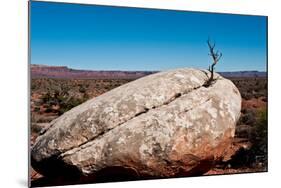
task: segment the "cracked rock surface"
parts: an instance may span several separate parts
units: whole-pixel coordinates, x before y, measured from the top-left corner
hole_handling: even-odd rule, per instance
[[[138,177],[168,177],[192,175],[199,175],[205,172],[214,160],[223,158],[226,150],[229,146],[234,135],[236,123],[239,119],[241,106],[241,97],[239,91],[231,81],[215,74],[213,83],[209,86],[204,86],[210,76],[208,71],[186,68],[157,73],[144,77],[121,86],[88,101],[72,109],[50,123],[48,127],[37,139],[31,151],[31,163],[34,169],[46,176],[93,176],[106,169],[111,169],[115,167],[132,170]]]

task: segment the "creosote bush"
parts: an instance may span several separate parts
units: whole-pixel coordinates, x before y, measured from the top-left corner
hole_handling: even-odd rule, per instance
[[[229,161],[233,167],[242,167],[240,166],[256,167],[261,168],[259,167],[266,168],[267,166],[267,151],[268,153],[267,147],[268,149],[267,140],[268,136],[267,135],[268,126],[267,121],[267,110],[266,108],[262,108],[255,111],[250,111],[255,113],[250,113],[251,118],[247,119],[249,116],[244,117],[246,118],[246,122],[251,123],[251,129],[250,133],[247,137],[252,146],[248,149],[240,148],[240,150],[233,156],[232,157],[231,161]]]
[[[255,156],[255,162],[267,163],[267,145],[268,135],[267,137],[268,132],[267,113],[267,109],[263,108],[264,109],[260,109],[257,113],[257,119],[256,123],[254,127],[254,130],[251,136],[251,139],[253,144],[251,150]]]

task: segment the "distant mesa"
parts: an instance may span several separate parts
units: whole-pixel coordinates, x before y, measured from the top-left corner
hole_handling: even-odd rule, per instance
[[[222,76],[230,78],[241,77],[267,77],[267,72],[253,71],[236,71],[234,72],[220,72],[220,73]]]
[[[69,68],[66,66],[54,66],[34,64],[31,64],[31,77],[34,78],[48,78],[71,79],[135,79],[151,74],[159,72],[160,71],[117,71],[119,70],[113,71],[102,71],[96,70],[98,71],[88,70],[81,70]],[[267,77],[267,73],[265,72],[253,71],[237,71],[235,72],[218,72],[223,76],[228,78],[235,77]]]
[[[102,71],[84,70],[80,70],[68,68],[67,66],[52,66],[42,65],[32,64],[31,67],[31,77],[34,78],[54,78],[75,79],[135,79],[151,74],[158,72],[159,71]]]

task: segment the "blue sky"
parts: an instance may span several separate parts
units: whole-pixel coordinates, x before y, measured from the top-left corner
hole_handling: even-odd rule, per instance
[[[207,68],[212,61],[208,54],[208,47],[206,41],[209,37],[216,41],[216,48],[224,54],[216,68],[217,71],[230,71],[251,70],[266,71],[266,17],[260,16],[248,16],[224,14],[216,14],[193,12],[133,8],[86,5],[42,2],[31,2],[31,26],[30,30],[31,50],[31,64],[62,65],[77,69],[108,70],[165,70],[184,67]]]

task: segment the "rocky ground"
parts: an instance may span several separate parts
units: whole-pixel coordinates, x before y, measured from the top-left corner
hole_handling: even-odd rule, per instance
[[[231,79],[238,88],[243,98],[242,105],[241,116],[236,129],[236,135],[233,141],[232,147],[230,147],[228,152],[229,156],[226,160],[217,162],[211,170],[203,175],[228,174],[254,172],[260,172],[267,171],[267,79],[263,78],[234,78]],[[46,127],[47,123],[56,118],[75,106],[91,98],[101,95],[101,94],[130,81],[125,79],[119,80],[93,80],[87,79],[81,80],[75,79],[38,79],[31,80],[31,147],[40,132]],[[31,180],[36,185],[46,185],[47,180],[38,173],[32,169],[31,172]],[[60,184],[58,182],[54,184]]]

